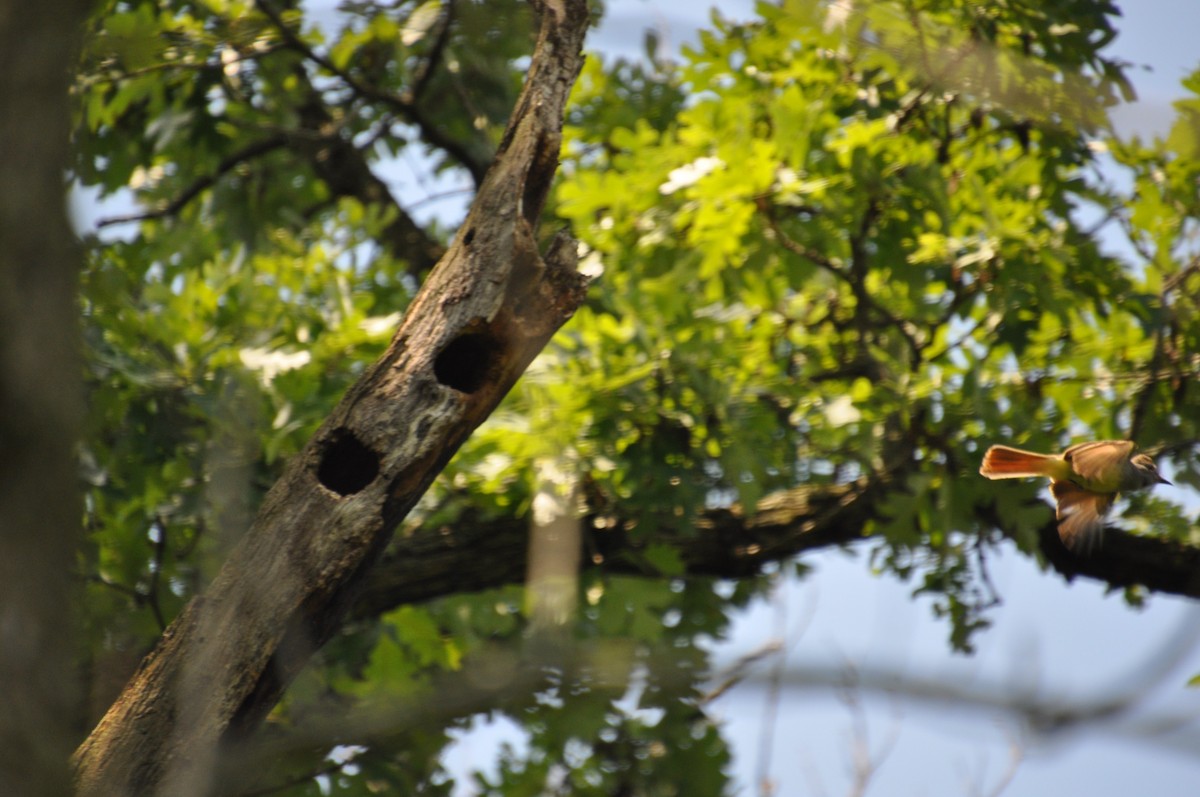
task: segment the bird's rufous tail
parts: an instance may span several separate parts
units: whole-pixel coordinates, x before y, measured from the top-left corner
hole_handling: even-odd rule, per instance
[[[1057,456],[1040,454],[1000,445],[993,445],[985,453],[980,470],[981,475],[991,479],[1034,477],[1040,476],[1053,478],[1057,476],[1063,460]]]

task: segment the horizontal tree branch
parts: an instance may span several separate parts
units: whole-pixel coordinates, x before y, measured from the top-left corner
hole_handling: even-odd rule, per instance
[[[802,486],[764,498],[749,518],[739,508],[711,510],[701,515],[693,532],[659,532],[652,542],[676,547],[688,575],[733,578],[757,576],[767,564],[780,561],[807,550],[849,544],[859,539],[882,487],[858,483],[822,488]],[[524,581],[529,525],[523,517],[480,521],[468,515],[457,523],[419,531],[394,541],[386,556],[371,574],[351,613],[359,617],[377,614],[399,605],[420,602],[460,592],[476,591]],[[582,558],[607,572],[656,575],[641,564],[640,545],[628,536],[626,519],[605,514],[586,517],[583,526],[587,555]]]
[[[889,487],[864,482],[828,487],[801,486],[763,498],[750,515],[738,507],[705,511],[699,518],[694,533],[658,533],[653,543],[674,546],[684,562],[686,575],[737,579],[757,575],[768,565],[808,551],[853,544],[868,538],[866,522],[876,516]],[[384,559],[371,574],[351,613],[359,617],[376,615],[402,604],[416,603],[456,593],[482,590],[524,581],[529,525],[522,517],[482,521],[469,515],[454,524],[419,530],[395,541]],[[1108,527],[1101,548],[1085,558],[1077,557],[1062,545],[1053,521],[1037,531],[1044,561],[1068,580],[1083,576],[1120,588],[1138,585],[1155,592],[1200,598],[1200,549],[1165,539],[1133,535]],[[625,518],[590,515],[584,521],[585,545],[591,555],[582,557],[606,572],[654,575],[638,565],[638,544],[624,533]]]

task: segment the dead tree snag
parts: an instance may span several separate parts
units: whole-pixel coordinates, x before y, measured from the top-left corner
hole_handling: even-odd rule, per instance
[[[585,282],[575,271],[574,244],[561,236],[543,257],[538,252],[534,229],[558,160],[564,105],[582,63],[581,49],[588,18],[585,0],[546,0],[540,4],[542,26],[526,83],[499,149],[461,229],[465,230],[433,270],[385,353],[350,390],[267,495],[254,522],[202,598],[192,601],[176,620],[75,756],[77,786],[82,794],[205,794],[224,742],[256,727],[309,654],[335,631],[358,586],[396,526],[473,429],[487,417],[555,331],[570,317],[584,298]]]

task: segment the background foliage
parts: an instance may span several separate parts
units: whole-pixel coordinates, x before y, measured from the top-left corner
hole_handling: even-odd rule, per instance
[[[1197,487],[1200,259],[1195,240],[1200,202],[1200,71],[1188,78],[1171,135],[1152,142],[1115,138],[1107,112],[1131,91],[1120,64],[1105,55],[1116,9],[1101,0],[991,4],[938,0],[843,5],[787,0],[740,24],[716,16],[696,47],[668,59],[650,37],[643,62],[590,59],[576,89],[559,183],[544,229],[570,225],[598,279],[585,309],[562,331],[497,413],[463,448],[404,532],[529,515],[539,462],[552,460],[573,474],[591,513],[619,512],[642,577],[584,571],[570,634],[582,644],[629,651],[621,678],[593,665],[498,708],[529,732],[529,747],[505,751],[495,776],[476,776],[482,794],[622,794],[727,793],[728,743],[703,709],[708,643],[726,633],[731,612],[770,586],[769,577],[720,582],[685,576],[678,550],[659,541],[694,536],[697,513],[799,485],[870,483],[888,487],[869,529],[870,566],[932,596],[954,647],[968,651],[995,598],[982,574],[989,550],[1012,544],[1035,556],[1034,530],[1049,518],[1032,485],[997,488],[973,477],[982,448],[996,440],[1051,450],[1079,437],[1130,437],[1160,450],[1175,483]],[[82,458],[86,488],[87,660],[94,717],[184,602],[202,589],[277,473],[355,376],[380,352],[412,294],[453,233],[454,218],[421,219],[421,203],[479,183],[518,89],[534,31],[528,6],[513,2],[343,2],[335,14],[316,4],[119,1],[97,6],[77,76],[74,180],[137,210],[89,232],[83,297],[90,420]],[[529,624],[519,587],[400,608],[350,625],[294,686],[272,721],[300,725],[314,712],[392,696],[425,695],[439,676],[520,644]],[[436,754],[467,717],[444,716],[329,760],[322,752],[264,776],[267,784],[306,774],[280,793],[450,792]],[[1163,497],[1131,498],[1126,527],[1193,543],[1195,521]]]

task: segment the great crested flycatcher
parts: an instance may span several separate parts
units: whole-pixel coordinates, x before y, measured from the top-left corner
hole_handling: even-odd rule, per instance
[[[1076,553],[1088,552],[1099,542],[1103,527],[1104,515],[1113,504],[1118,493],[1148,488],[1156,484],[1172,484],[1160,476],[1151,457],[1145,454],[1136,454],[1133,441],[1098,441],[1073,445],[1060,454],[1040,454],[1000,445],[992,445],[984,455],[980,473],[990,479],[1033,477],[1050,477],[1051,492],[1056,501],[1059,533],[1065,545]]]

